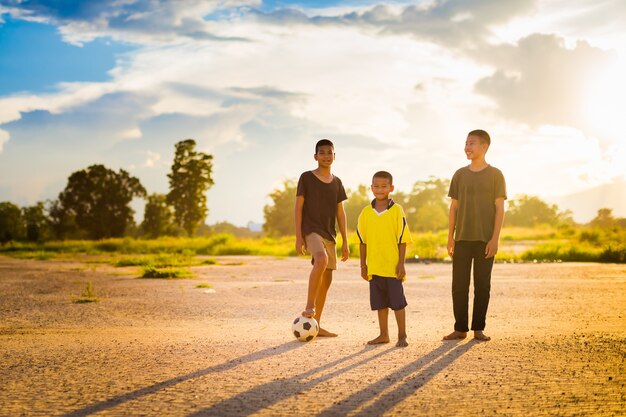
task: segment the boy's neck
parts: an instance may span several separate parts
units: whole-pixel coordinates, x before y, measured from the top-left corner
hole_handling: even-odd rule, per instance
[[[469,166],[470,170],[475,171],[479,171],[487,167],[488,165],[484,157],[480,158],[472,159]]]
[[[384,210],[388,207],[390,199],[388,196],[387,198],[382,200],[376,199],[375,200],[375,209],[379,212]]]
[[[319,167],[313,171],[313,172],[319,176],[326,177],[330,177],[331,175],[331,170],[330,166],[328,167],[317,166]]]

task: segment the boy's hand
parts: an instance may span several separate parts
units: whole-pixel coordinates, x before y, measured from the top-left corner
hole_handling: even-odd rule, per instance
[[[455,242],[453,238],[448,238],[447,249],[447,251],[450,257],[453,257],[454,252],[455,248]]]
[[[305,253],[305,242],[303,238],[302,237],[298,237],[297,236],[295,245],[296,253],[300,255],[304,255]]]
[[[368,270],[367,265],[362,265],[361,268],[361,276],[364,280],[369,281]]]
[[[496,239],[492,239],[487,243],[485,251],[485,257],[486,259],[491,258],[495,256],[498,250],[498,240]]]
[[[349,253],[349,248],[348,244],[344,242],[342,245],[342,256],[341,260],[345,262],[349,257],[350,251]]]
[[[406,272],[404,263],[398,263],[398,264],[396,268],[396,276],[400,279],[404,280],[404,279],[406,276]]]

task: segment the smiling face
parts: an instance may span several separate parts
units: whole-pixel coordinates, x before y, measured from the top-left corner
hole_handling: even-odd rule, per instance
[[[484,158],[486,151],[487,153],[488,146],[480,137],[473,135],[469,135],[466,140],[465,145],[465,152],[468,160],[478,160]]]
[[[319,167],[327,168],[331,166],[335,158],[335,155],[333,147],[329,145],[322,145],[317,148],[317,153],[313,156],[318,163]]]
[[[382,201],[389,199],[389,194],[394,190],[394,186],[390,182],[389,178],[374,177],[372,181],[371,189],[374,195],[377,200]]]

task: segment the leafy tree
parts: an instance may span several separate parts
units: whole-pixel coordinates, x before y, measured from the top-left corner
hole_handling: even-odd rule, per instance
[[[346,213],[347,227],[352,230],[356,230],[359,214],[364,207],[370,204],[371,200],[370,195],[370,189],[367,185],[360,184],[355,191],[347,190],[348,199],[344,203],[344,208]]]
[[[0,202],[0,243],[4,244],[10,241],[21,239],[23,235],[23,223],[22,214],[20,208],[11,202]]]
[[[101,165],[93,165],[85,169],[72,173],[69,178],[65,189],[59,194],[60,213],[54,213],[60,218],[73,219],[78,227],[87,233],[90,238],[97,239],[123,236],[129,224],[133,222],[133,211],[128,205],[134,197],[142,197],[146,196],[146,191],[137,178],[130,176],[127,171],[121,170],[117,173]]]
[[[28,241],[32,241],[34,242],[46,240],[50,235],[50,220],[46,214],[44,204],[43,202],[39,202],[35,205],[30,207],[24,207],[22,210],[22,216],[24,220],[25,228],[25,236]]]
[[[542,224],[556,224],[562,219],[567,217],[569,213],[559,213],[557,205],[550,205],[536,196],[522,195],[508,202],[508,207],[505,219],[505,224],[509,226],[532,227]]]
[[[610,229],[615,228],[618,224],[617,219],[613,216],[612,211],[614,210],[607,208],[599,209],[595,218],[590,221],[590,226],[605,229]]]
[[[65,209],[59,200],[47,200],[47,210],[50,221],[50,225],[54,238],[62,240],[68,238],[78,238],[83,237],[81,232],[76,223],[76,217],[74,213]]]
[[[447,197],[450,181],[446,179],[441,179],[431,176],[428,180],[416,182],[405,206],[404,205],[410,230],[415,231],[435,231],[447,228],[449,203]]]
[[[267,235],[274,236],[295,235],[295,223],[294,216],[296,193],[297,188],[295,180],[284,180],[283,185],[283,189],[277,189],[268,195],[273,200],[273,205],[264,205],[264,214],[265,222],[263,226],[263,230]]]
[[[171,191],[167,194],[167,203],[174,207],[175,219],[177,223],[189,236],[193,236],[198,227],[206,218],[208,211],[206,200],[206,192],[214,183],[211,176],[212,170],[212,156],[195,150],[196,143],[192,138],[178,142],[175,146],[176,150],[171,172],[168,176]]]
[[[166,195],[155,193],[148,196],[147,202],[144,209],[144,218],[141,225],[141,229],[144,235],[150,238],[157,238],[166,235],[176,235],[176,228],[173,222],[173,213],[172,208],[168,205]]]

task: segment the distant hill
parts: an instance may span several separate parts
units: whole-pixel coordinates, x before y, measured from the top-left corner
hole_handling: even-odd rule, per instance
[[[614,182],[602,185],[579,192],[559,197],[546,198],[547,202],[558,205],[560,210],[571,210],[575,221],[581,223],[587,223],[597,215],[598,208],[612,208],[614,217],[626,217],[626,180],[622,179]]]

